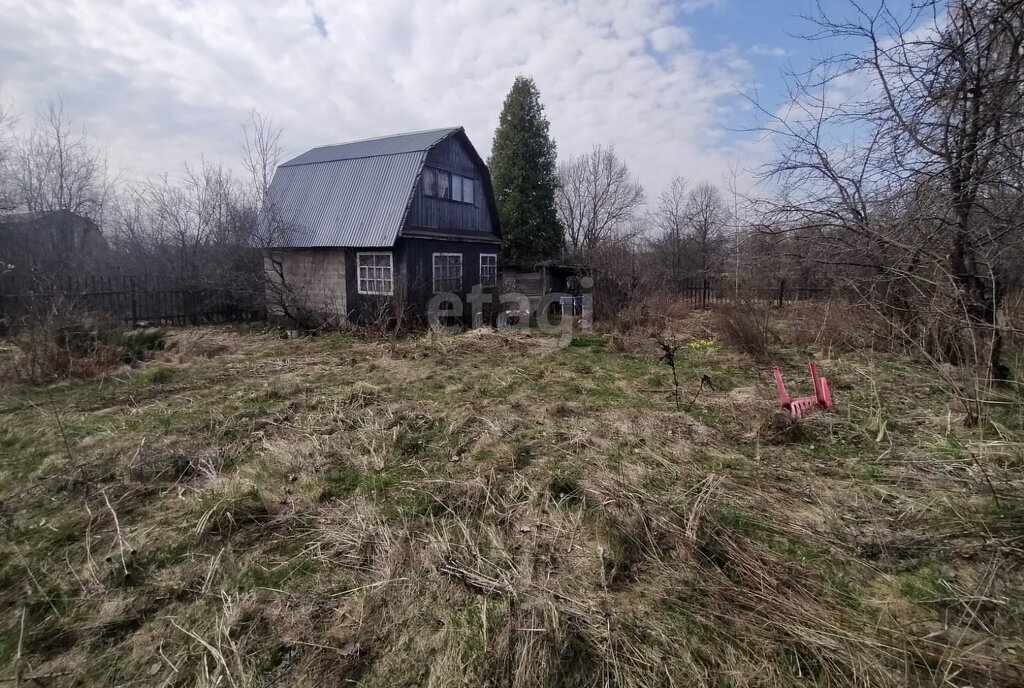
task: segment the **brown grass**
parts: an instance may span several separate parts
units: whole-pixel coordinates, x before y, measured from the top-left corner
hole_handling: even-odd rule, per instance
[[[1021,494],[1020,444],[971,435],[923,371],[904,360],[833,356],[823,364],[835,387],[839,413],[811,416],[794,432],[771,420],[771,378],[745,356],[717,347],[679,368],[684,390],[706,372],[718,382],[685,414],[650,386],[666,374],[651,348],[618,354],[596,336],[587,346],[559,348],[542,336],[493,331],[387,342],[332,335],[294,341],[214,330],[208,335],[226,348],[214,359],[199,355],[160,363],[175,373],[149,387],[150,363],[126,377],[51,388],[60,397],[66,444],[25,388],[3,402],[4,446],[19,448],[0,484],[3,511],[0,656],[13,658],[24,611],[23,674],[83,685],[264,685],[867,686],[1016,685],[1023,670],[1014,650],[1022,645],[1021,518],[1006,496]],[[677,332],[704,332],[710,315],[673,325]],[[1005,505],[997,509],[977,464],[983,464]],[[950,433],[962,438],[970,453],[955,448]]]

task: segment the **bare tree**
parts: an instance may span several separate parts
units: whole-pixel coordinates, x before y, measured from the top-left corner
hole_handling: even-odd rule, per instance
[[[571,157],[559,166],[559,187],[556,200],[559,216],[565,229],[567,247],[574,253],[588,252],[606,241],[624,238],[628,235],[632,220],[646,199],[643,188],[630,173],[627,165],[616,154],[614,148],[595,145],[590,152],[577,157]]]
[[[11,176],[15,147],[13,132],[15,120],[11,107],[0,101],[0,213],[5,213],[14,209],[17,205]]]
[[[92,144],[84,133],[75,131],[61,99],[56,99],[39,113],[39,122],[27,139],[18,148],[13,162],[12,175],[13,188],[16,206],[30,213],[65,210],[100,222],[109,190],[105,152]]]
[[[851,48],[791,77],[791,105],[784,111],[762,108],[783,154],[764,172],[781,189],[778,197],[766,203],[766,224],[776,231],[799,232],[821,261],[841,266],[855,288],[878,304],[927,354],[955,362],[970,356],[994,378],[1003,377],[999,312],[1007,280],[1016,268],[1006,260],[1022,242],[1022,201],[1021,146],[1024,135],[1024,3],[1019,0],[924,0],[897,11],[881,0],[869,7],[850,1],[841,19],[820,11],[814,18],[814,40],[832,39]]]
[[[664,280],[671,288],[678,288],[686,275],[686,250],[684,244],[688,221],[687,214],[688,180],[681,176],[675,176],[670,183],[669,188],[661,193],[658,205],[652,215],[652,223],[660,232],[660,236],[656,239],[657,249],[662,258],[660,262]]]
[[[269,191],[273,176],[281,160],[282,149],[279,142],[284,129],[277,125],[272,119],[256,110],[252,110],[243,128],[244,145],[243,150],[243,164],[250,177],[252,192],[256,200],[257,209],[262,208]]]
[[[120,248],[126,255],[125,265],[136,271],[186,285],[233,286],[245,271],[259,273],[252,256],[256,250],[248,244],[255,218],[241,184],[223,165],[202,160],[198,166],[185,165],[179,180],[166,175],[124,188],[110,214]]]
[[[704,182],[691,189],[687,195],[685,214],[698,275],[702,277],[709,276],[721,257],[720,252],[723,247],[725,229],[728,222],[728,210],[724,198],[718,188],[711,184]]]

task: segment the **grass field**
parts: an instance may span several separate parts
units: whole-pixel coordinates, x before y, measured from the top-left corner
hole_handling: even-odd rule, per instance
[[[683,325],[687,341],[712,340],[681,348],[682,411],[672,399],[670,373],[649,342],[633,348],[612,337],[581,336],[565,347],[544,336],[487,332],[378,341],[338,333],[289,342],[272,333],[225,328],[175,331],[176,348],[147,363],[88,380],[4,389],[0,407],[0,680],[5,685],[156,686],[1018,686],[1024,684],[1024,410],[1008,396],[982,428],[965,428],[956,402],[930,369],[901,358],[844,351],[819,342],[777,349],[794,391],[808,393],[804,365],[814,356],[832,383],[838,409],[792,425],[774,414],[770,370],[725,347],[704,319]],[[712,381],[691,404],[703,374]]]

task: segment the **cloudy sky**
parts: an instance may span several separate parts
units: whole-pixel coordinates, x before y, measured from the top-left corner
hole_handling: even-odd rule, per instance
[[[517,73],[536,78],[561,156],[582,152],[595,143],[614,145],[654,197],[674,174],[720,182],[731,165],[754,167],[766,153],[768,146],[733,130],[752,124],[752,114],[740,94],[757,92],[768,103],[780,99],[780,70],[805,62],[814,48],[791,36],[808,28],[797,16],[810,3],[799,0],[0,0],[0,95],[29,121],[37,106],[59,94],[75,121],[109,148],[111,165],[132,176],[172,170],[202,155],[231,162],[238,159],[242,124],[251,108],[258,109],[283,125],[285,154],[295,154],[316,145],[390,133],[461,124],[486,158],[504,96]]]

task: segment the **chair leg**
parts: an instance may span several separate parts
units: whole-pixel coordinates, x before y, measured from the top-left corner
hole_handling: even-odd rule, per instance
[[[781,407],[786,410],[790,410],[791,406],[790,398],[784,384],[781,372],[778,367],[774,367],[773,370],[776,384],[777,392],[780,402]]]

